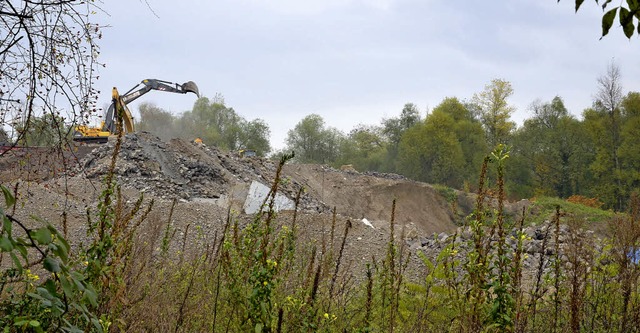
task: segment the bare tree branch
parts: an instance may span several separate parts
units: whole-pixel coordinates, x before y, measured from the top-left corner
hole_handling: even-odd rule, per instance
[[[29,133],[30,125],[34,118],[39,118],[47,114],[64,121],[62,128],[67,132],[74,123],[81,122],[91,114],[98,111],[96,105],[97,91],[92,87],[97,75],[99,49],[96,42],[101,38],[101,26],[91,22],[91,15],[101,10],[93,1],[71,0],[50,1],[16,0],[2,0],[0,4],[0,47],[0,128],[11,129],[11,136],[14,142],[24,138],[25,133]]]

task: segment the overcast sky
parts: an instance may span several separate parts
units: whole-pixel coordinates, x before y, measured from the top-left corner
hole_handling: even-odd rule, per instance
[[[227,103],[246,119],[263,118],[271,128],[271,143],[276,148],[283,148],[287,131],[305,116],[312,113],[320,114],[328,125],[347,132],[358,124],[379,124],[382,118],[398,116],[405,103],[415,103],[424,115],[447,97],[469,99],[494,78],[501,78],[511,82],[515,91],[509,102],[518,109],[512,118],[518,122],[530,117],[529,106],[536,98],[547,102],[557,95],[562,97],[570,112],[578,116],[591,104],[597,88],[596,78],[605,73],[608,63],[614,60],[623,72],[622,83],[625,92],[640,90],[640,37],[627,40],[616,24],[607,38],[600,40],[602,11],[594,1],[586,1],[578,13],[573,12],[574,0],[504,0],[500,1],[400,0],[141,0],[137,1],[105,1],[99,21],[105,24],[99,60],[107,65],[100,70],[98,85],[104,105],[110,103],[110,88],[116,85],[122,93],[146,78],[155,78],[180,83],[191,80],[197,83],[203,96],[211,98],[220,92]],[[176,115],[193,107],[195,96],[152,92],[129,105],[135,116],[140,102],[151,102]]]

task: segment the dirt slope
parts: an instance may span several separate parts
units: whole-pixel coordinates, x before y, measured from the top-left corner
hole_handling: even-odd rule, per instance
[[[319,165],[311,165],[291,164],[285,166],[284,174],[302,184],[312,196],[317,198],[330,207],[335,207],[338,214],[358,219],[366,218],[374,223],[388,223],[391,217],[392,201],[396,199],[395,221],[400,225],[411,226],[419,235],[429,235],[433,233],[448,232],[454,230],[453,216],[449,205],[432,187],[427,184],[406,180],[398,180],[366,175],[355,172],[346,172]]]

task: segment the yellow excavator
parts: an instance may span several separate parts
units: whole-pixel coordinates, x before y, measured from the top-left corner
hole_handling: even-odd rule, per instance
[[[118,134],[117,123],[116,105],[119,104],[121,110],[124,110],[122,117],[123,119],[123,129],[125,134],[134,132],[134,123],[132,115],[127,106],[131,102],[152,90],[171,92],[184,94],[190,92],[195,94],[199,98],[200,96],[198,87],[193,81],[189,81],[182,84],[178,84],[166,81],[154,79],[146,79],[121,96],[114,86],[112,93],[112,102],[107,111],[105,118],[102,122],[100,127],[91,127],[84,125],[76,126],[73,135],[73,140],[78,142],[95,143],[106,143],[109,137]]]

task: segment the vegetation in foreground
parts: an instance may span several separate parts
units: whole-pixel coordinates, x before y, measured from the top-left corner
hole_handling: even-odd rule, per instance
[[[7,331],[131,332],[152,331],[194,332],[555,332],[635,332],[640,315],[637,260],[628,256],[636,249],[640,235],[640,200],[633,199],[630,214],[610,215],[611,238],[601,242],[580,231],[582,219],[574,218],[558,206],[544,232],[556,238],[544,243],[533,273],[524,274],[523,225],[526,220],[509,221],[504,218],[504,165],[509,153],[500,145],[483,163],[476,209],[465,222],[472,235],[463,245],[457,237],[450,237],[444,250],[434,259],[417,253],[426,268],[418,280],[408,278],[406,270],[411,254],[395,237],[399,232],[394,223],[395,201],[390,212],[390,233],[385,257],[370,259],[361,277],[346,268],[344,250],[351,223],[334,219],[328,234],[316,243],[297,243],[298,228],[295,214],[290,221],[280,221],[273,208],[273,199],[280,182],[280,169],[291,156],[283,156],[264,210],[244,226],[230,211],[222,234],[193,254],[171,250],[185,246],[186,234],[182,240],[174,240],[171,216],[155,241],[138,242],[136,236],[153,204],[140,198],[131,208],[124,204],[111,176],[107,176],[98,212],[88,215],[89,232],[93,240],[88,246],[72,252],[64,236],[50,225],[31,230],[11,215],[16,203],[13,192],[2,186],[5,203],[2,212],[3,226],[0,244],[4,260],[0,286],[0,324]],[[487,193],[494,193],[497,206],[486,206]],[[491,169],[496,175],[496,184],[488,184],[486,176]],[[568,232],[560,242],[561,221],[568,224]],[[119,141],[114,152],[113,169]]]
[[[248,225],[242,227],[230,213],[224,233],[199,253],[170,255],[173,231],[170,223],[156,244],[137,243],[135,237],[153,204],[140,200],[131,207],[124,205],[111,176],[107,177],[99,211],[87,215],[92,243],[74,252],[61,232],[45,222],[33,229],[14,217],[17,192],[0,185],[5,203],[0,208],[1,230],[0,323],[5,331],[234,331],[275,332],[323,331],[327,332],[526,331],[607,331],[634,332],[639,319],[637,250],[640,202],[631,194],[638,189],[638,92],[631,92],[623,99],[617,70],[611,66],[608,75],[598,80],[600,90],[593,108],[585,110],[582,122],[569,115],[559,99],[532,107],[537,115],[514,134],[506,99],[512,91],[507,81],[494,80],[485,92],[498,91],[498,109],[483,103],[483,92],[473,98],[478,116],[456,113],[462,103],[449,98],[425,120],[407,124],[403,118],[385,120],[383,144],[374,127],[354,129],[345,144],[349,158],[370,168],[398,168],[398,159],[407,174],[429,171],[418,178],[448,185],[467,185],[478,175],[466,166],[473,165],[481,146],[512,140],[522,153],[519,163],[534,167],[514,168],[512,191],[520,193],[598,196],[609,207],[629,214],[610,216],[611,238],[599,246],[579,232],[580,220],[555,207],[552,227],[559,230],[561,218],[568,222],[569,233],[562,253],[556,238],[547,258],[539,255],[539,268],[531,281],[522,282],[522,221],[505,221],[501,210],[504,197],[503,152],[493,155],[497,167],[487,170],[487,159],[481,174],[476,212],[466,221],[474,236],[465,245],[474,250],[460,258],[461,244],[452,243],[435,259],[421,256],[427,268],[419,283],[409,283],[404,275],[409,253],[395,242],[392,231],[385,258],[372,258],[364,277],[351,277],[342,265],[344,244],[350,223],[332,223],[330,238],[303,248],[296,243],[296,218],[286,228],[269,206]],[[84,13],[94,13],[95,1],[26,2],[23,7],[8,6],[2,20],[9,43],[0,53],[7,60],[1,63],[5,86],[10,88],[1,100],[4,110],[17,110],[16,137],[0,131],[0,140],[24,144],[63,144],[70,128],[57,115],[56,97],[63,96],[73,105],[81,105],[84,113],[97,113],[93,80],[97,78],[97,40],[101,35],[99,25],[91,24]],[[617,16],[626,36],[633,36],[639,8],[638,1],[626,1],[602,14],[603,35],[607,34]],[[268,133],[260,120],[249,124],[236,116],[229,123],[245,129],[239,137],[212,132],[210,140],[231,140],[229,146]],[[484,206],[486,179],[495,179],[498,206]],[[213,106],[213,115],[234,114],[222,104]],[[412,136],[430,139],[415,151]],[[47,115],[40,118],[43,128],[35,120],[40,102]],[[85,114],[79,111],[73,114],[72,124],[81,121]],[[300,153],[325,160],[326,156],[309,154],[315,150],[304,149]],[[514,251],[505,244],[512,235],[517,244]],[[413,120],[413,105],[407,104],[407,119]],[[333,155],[335,146],[324,147],[320,152]],[[264,139],[254,143],[269,151]],[[589,165],[588,173],[575,172],[585,165]],[[551,141],[531,146],[542,137]],[[22,99],[26,101],[24,108],[15,105]],[[576,11],[584,1],[576,0]],[[333,139],[336,131],[325,131]],[[395,226],[391,209],[390,225]]]

